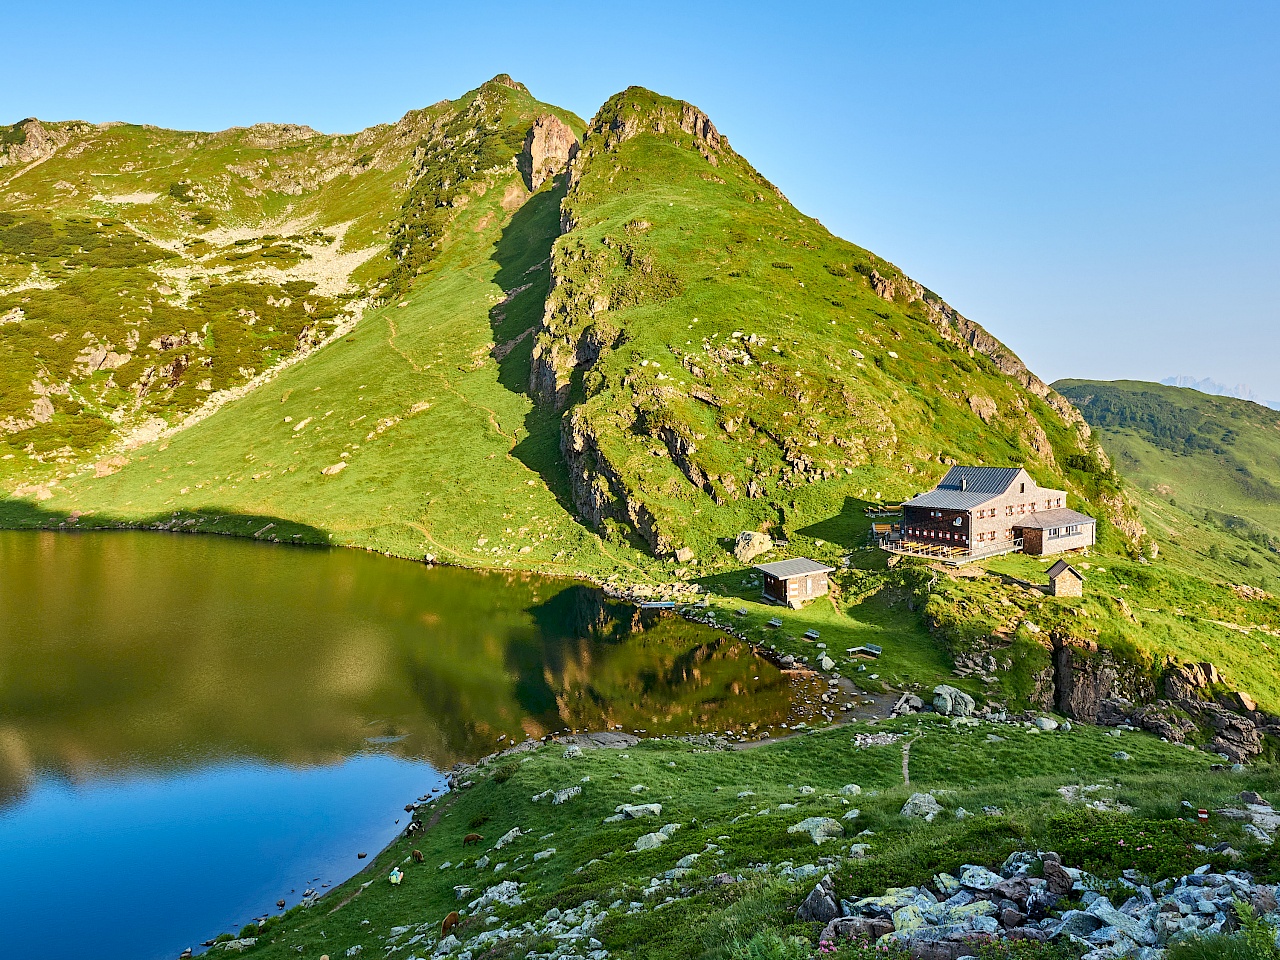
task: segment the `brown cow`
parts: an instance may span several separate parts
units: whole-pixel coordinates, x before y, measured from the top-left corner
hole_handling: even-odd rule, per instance
[[[463,846],[481,842],[485,839],[483,836],[477,833],[472,833],[465,836],[463,840]]]
[[[457,911],[451,911],[443,921],[441,927],[441,938],[448,936],[458,925],[461,920]]]
[[[412,852],[413,861],[420,864],[424,862],[424,856],[420,850],[414,849]]]

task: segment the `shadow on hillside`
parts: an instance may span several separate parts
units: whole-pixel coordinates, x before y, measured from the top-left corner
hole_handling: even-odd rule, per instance
[[[560,202],[565,191],[561,176],[552,187],[533,194],[513,216],[495,246],[492,260],[499,265],[494,279],[506,294],[506,300],[490,309],[490,321],[500,385],[516,394],[529,395],[530,367],[535,329],[541,320],[550,280],[550,254],[559,233]],[[561,413],[536,402],[523,422],[526,434],[511,451],[519,461],[539,475],[567,512],[576,517],[571,501],[568,473],[560,450]]]
[[[80,515],[77,511],[48,507],[28,500],[0,498],[0,529],[75,532],[122,530],[212,534],[286,544],[328,546],[329,534],[323,529],[274,516],[218,511],[206,508],[127,518],[101,512]]]
[[[852,497],[846,497],[843,506],[837,514],[803,528],[798,528],[796,532],[804,536],[829,542],[846,549],[853,549],[866,544],[872,521],[865,514],[866,508],[874,505],[870,502]]]
[[[761,589],[756,575],[753,571],[740,569],[699,577],[693,581],[702,587],[705,592],[727,597],[734,597],[750,600],[761,600]],[[764,562],[763,557],[760,562]]]

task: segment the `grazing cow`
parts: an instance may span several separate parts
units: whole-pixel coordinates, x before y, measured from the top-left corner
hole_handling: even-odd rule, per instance
[[[447,936],[457,927],[460,922],[460,918],[457,911],[451,911],[443,921],[441,927],[441,939]]]
[[[472,833],[465,836],[463,840],[463,846],[481,842],[485,839],[483,836],[477,833]]]
[[[420,850],[414,849],[412,852],[413,861],[420,864],[424,862],[424,856]]]

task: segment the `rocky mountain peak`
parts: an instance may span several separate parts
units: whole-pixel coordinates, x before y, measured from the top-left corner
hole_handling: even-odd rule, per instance
[[[482,89],[493,86],[503,86],[525,94],[529,94],[529,90],[523,83],[516,81],[506,73],[502,73],[497,75],[482,85]]]
[[[679,131],[692,136],[695,146],[711,164],[718,165],[718,155],[729,149],[728,140],[721,135],[705,112],[689,102],[664,97],[641,87],[631,87],[608,100],[594,118],[588,130],[586,141],[594,141],[608,151],[642,133],[666,135]]]

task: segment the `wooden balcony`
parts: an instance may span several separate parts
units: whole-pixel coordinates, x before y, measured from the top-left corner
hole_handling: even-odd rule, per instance
[[[952,543],[929,541],[910,538],[895,538],[886,536],[879,540],[879,547],[889,553],[934,560],[956,566],[1011,553],[1020,552],[1023,548],[1022,537],[981,544],[973,548]]]

